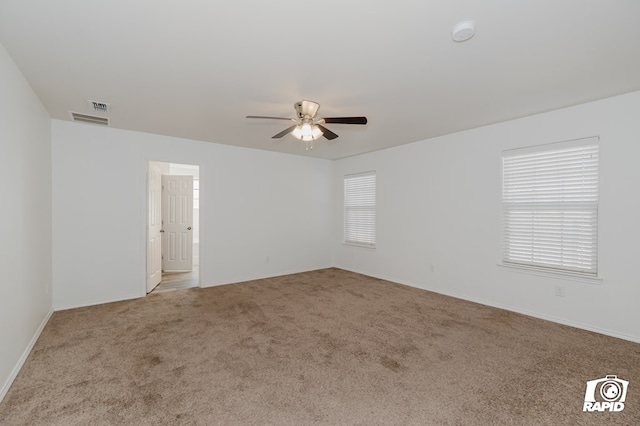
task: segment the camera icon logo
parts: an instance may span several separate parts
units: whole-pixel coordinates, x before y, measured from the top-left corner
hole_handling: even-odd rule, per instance
[[[615,412],[623,411],[629,382],[618,378],[616,375],[608,375],[603,378],[592,380],[587,382],[583,411],[586,412],[602,412],[606,411]]]

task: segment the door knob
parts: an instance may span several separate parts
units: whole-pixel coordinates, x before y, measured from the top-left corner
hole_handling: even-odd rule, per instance
[[[166,232],[163,230],[158,231],[161,233],[162,233]]]
[[[188,227],[187,230],[191,230],[192,228],[193,227]]]

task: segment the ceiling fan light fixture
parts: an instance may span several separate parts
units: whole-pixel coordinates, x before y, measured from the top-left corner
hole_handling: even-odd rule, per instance
[[[303,124],[296,126],[291,133],[294,137],[298,139],[306,142],[315,140],[321,137],[323,134],[322,130],[316,125],[312,125],[308,123],[303,123]]]
[[[301,126],[298,125],[293,129],[292,134],[295,138],[302,140],[303,135],[302,131]]]

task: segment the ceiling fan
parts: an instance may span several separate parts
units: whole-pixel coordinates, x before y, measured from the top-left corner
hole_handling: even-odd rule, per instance
[[[295,122],[295,124],[271,137],[275,139],[280,138],[291,133],[294,137],[307,143],[307,150],[313,149],[313,141],[323,136],[329,140],[337,139],[338,135],[325,127],[324,124],[336,123],[337,124],[354,124],[363,125],[367,124],[367,118],[362,116],[358,117],[332,117],[316,118],[320,104],[307,100],[303,100],[293,104],[297,114],[297,118],[292,118],[265,116],[258,116],[250,115],[245,117],[248,118],[287,120]]]

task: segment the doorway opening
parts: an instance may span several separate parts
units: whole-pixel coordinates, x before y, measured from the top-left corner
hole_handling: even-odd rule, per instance
[[[169,291],[199,286],[199,248],[200,244],[199,231],[200,189],[199,166],[195,165],[150,161],[148,167],[148,180],[147,197],[148,207],[147,230],[147,262],[146,293]]]

